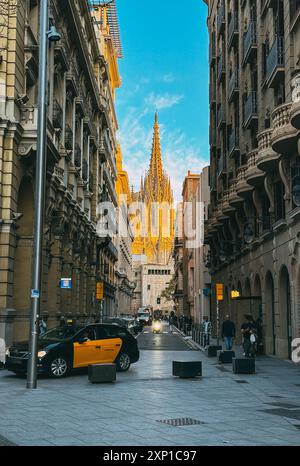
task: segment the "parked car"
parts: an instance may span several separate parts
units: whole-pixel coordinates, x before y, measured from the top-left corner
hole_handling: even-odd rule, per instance
[[[128,318],[123,317],[123,320],[126,322],[127,328],[130,331],[135,335],[137,335],[143,330],[143,326],[137,319],[133,318],[132,317]]]
[[[152,318],[150,312],[146,311],[139,311],[137,317],[138,321],[142,323],[144,325],[151,325],[152,323]]]
[[[43,335],[39,337],[38,346],[38,357],[37,370],[39,374],[46,374],[55,378],[60,378],[66,376],[74,369],[86,367],[92,364],[103,363],[116,363],[118,371],[127,371],[131,364],[139,361],[139,352],[137,341],[132,334],[123,327],[115,324],[91,324],[86,326],[79,326],[67,325],[55,328],[47,332]],[[27,373],[28,351],[28,342],[13,345],[7,352],[6,359],[5,368],[17,374],[23,375]]]

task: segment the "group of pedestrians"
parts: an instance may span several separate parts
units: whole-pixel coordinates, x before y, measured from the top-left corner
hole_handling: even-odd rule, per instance
[[[248,314],[244,316],[246,321],[241,325],[241,332],[243,341],[244,357],[255,357],[257,352],[258,334],[258,323],[256,323],[251,315]],[[225,344],[226,350],[232,350],[233,341],[236,337],[236,328],[234,322],[231,321],[229,315],[227,315],[225,320],[222,325],[222,338]]]

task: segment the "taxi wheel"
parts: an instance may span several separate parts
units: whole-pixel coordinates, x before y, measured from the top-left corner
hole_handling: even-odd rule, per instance
[[[62,378],[68,375],[70,369],[70,365],[69,362],[66,357],[62,356],[57,356],[50,361],[48,365],[48,374],[53,378]]]
[[[121,353],[116,362],[117,364],[117,370],[123,372],[127,371],[130,367],[131,362],[130,357],[127,353],[123,352],[124,353]]]

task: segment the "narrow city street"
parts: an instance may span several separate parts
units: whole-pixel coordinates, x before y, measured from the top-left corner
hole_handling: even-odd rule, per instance
[[[190,343],[176,332],[153,335],[149,326],[138,338],[141,351],[140,361],[132,366],[127,373],[117,373],[117,381],[112,384],[90,384],[85,371],[60,380],[40,378],[37,391],[25,390],[25,380],[18,378],[4,370],[0,371],[0,445],[12,443],[19,445],[129,445],[175,445],[193,446],[205,445],[299,445],[300,413],[300,385],[299,380],[300,368],[289,362],[269,357],[258,357],[257,362],[257,373],[253,375],[234,375],[230,365],[218,365],[215,358],[208,358],[204,352],[191,350]],[[172,376],[172,360],[202,360],[203,377],[192,379],[179,379]],[[164,327],[163,332],[167,332],[168,327]]]

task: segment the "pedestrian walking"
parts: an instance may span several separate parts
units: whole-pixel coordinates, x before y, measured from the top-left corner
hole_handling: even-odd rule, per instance
[[[226,320],[223,322],[222,327],[222,339],[224,339],[226,350],[232,350],[233,342],[234,337],[235,339],[236,333],[236,328],[234,323],[230,320],[230,316],[226,314]]]
[[[202,325],[203,343],[204,348],[206,348],[210,343],[210,338],[212,326],[207,316],[204,316],[203,319]]]
[[[5,361],[6,355],[6,349],[5,340],[2,338],[0,338],[0,369],[4,368]]]
[[[44,321],[42,317],[39,322],[39,335],[44,335],[42,334],[46,333],[47,329],[47,325],[45,321]]]
[[[243,343],[244,353],[245,357],[255,357],[256,353],[257,333],[256,325],[255,324],[252,316],[250,315],[245,315],[245,321],[242,325],[241,327],[241,331],[243,338]]]

